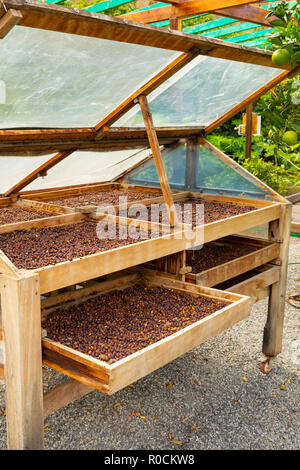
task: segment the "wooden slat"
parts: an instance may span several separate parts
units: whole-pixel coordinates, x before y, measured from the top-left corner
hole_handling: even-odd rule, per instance
[[[83,220],[84,216],[78,213],[71,213],[69,214],[65,214],[25,221],[12,223],[0,226],[0,234],[9,233],[14,231],[36,229],[60,225],[64,225],[78,222]],[[0,253],[0,261],[1,259],[1,251]]]
[[[6,0],[6,7],[14,8],[22,12],[23,17],[19,24],[25,26],[69,33],[143,45],[184,52],[189,52],[193,50],[197,50],[212,56],[273,67],[271,59],[271,53],[231,44],[213,39],[193,36],[177,31],[171,31],[166,29],[133,22],[124,21],[120,19],[81,10],[77,10],[33,1],[29,3],[22,0]],[[233,5],[233,0],[228,0],[229,6]],[[250,1],[243,0],[244,5]],[[224,7],[225,0],[222,0]]]
[[[167,208],[171,227],[178,225],[178,220],[176,211],[171,190],[169,183],[162,156],[156,132],[154,126],[147,98],[147,97],[143,95],[139,97],[139,102],[141,109],[150,145],[152,150],[152,154],[155,164],[161,188]]]
[[[253,299],[253,302],[256,302],[269,295],[269,287],[273,284],[279,281],[280,271],[279,267],[275,266],[268,266],[268,269],[264,270],[263,272],[259,273],[254,276],[227,289],[227,291],[249,296]]]
[[[22,13],[19,11],[14,9],[10,9],[5,12],[5,13],[0,19],[0,39],[4,39],[7,35],[16,24],[18,24],[22,17]]]

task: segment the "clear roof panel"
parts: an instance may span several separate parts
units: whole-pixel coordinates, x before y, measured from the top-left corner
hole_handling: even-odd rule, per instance
[[[256,65],[216,58],[199,56],[150,94],[148,98],[155,126],[206,126],[212,123],[280,73],[277,69]],[[117,122],[115,126],[144,127],[143,117],[137,105]]]
[[[93,126],[100,121],[140,86],[179,55],[179,52],[107,40],[36,29],[19,26],[15,26],[4,40],[0,41],[0,128],[37,127],[88,127]]]
[[[106,152],[79,151],[72,154],[64,160],[48,171],[47,176],[38,178],[25,188],[23,191],[42,189],[101,182],[108,182],[121,175],[133,166],[141,162],[151,154],[150,150],[138,149],[125,150]],[[1,164],[1,156],[0,158],[0,166]]]
[[[241,175],[240,173],[220,159],[214,151],[199,144],[195,156],[195,172],[193,175],[193,181],[187,181],[187,145],[183,143],[165,150],[162,153],[165,166],[171,188],[175,189],[239,197],[244,197],[258,199],[272,199],[272,194],[267,189],[265,191],[245,176]],[[159,186],[159,181],[153,157],[125,175],[124,182],[128,184],[138,184],[146,186],[155,187]]]
[[[35,170],[41,165],[51,158],[55,154],[47,154],[49,155],[37,156],[24,156],[20,157],[16,156],[0,156],[0,194],[4,193],[25,177]]]

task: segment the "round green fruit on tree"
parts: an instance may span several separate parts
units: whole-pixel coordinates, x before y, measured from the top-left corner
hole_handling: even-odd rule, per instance
[[[283,135],[282,139],[285,144],[289,146],[291,146],[296,145],[298,140],[297,133],[294,131],[286,131]]]
[[[290,59],[290,54],[288,50],[286,49],[277,49],[272,55],[272,61],[275,65],[279,66],[283,66],[289,63]]]

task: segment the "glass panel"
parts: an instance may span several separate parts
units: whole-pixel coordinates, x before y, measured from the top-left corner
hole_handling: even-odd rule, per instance
[[[278,69],[208,57],[199,56],[148,96],[155,126],[207,126],[223,115],[266,83],[279,74]],[[143,119],[137,106],[117,122],[115,126],[144,126]]]
[[[0,128],[29,127],[83,127],[95,125],[140,86],[180,54],[179,52],[76,35],[16,26],[0,44]]]
[[[41,165],[51,158],[54,154],[49,155],[37,156],[24,156],[20,157],[14,156],[0,156],[0,194],[2,194],[11,188],[22,179],[36,169]]]
[[[214,151],[199,145],[193,155],[187,156],[187,146],[180,143],[177,147],[164,150],[162,153],[171,188],[176,189],[231,196],[261,199],[272,199],[272,194],[267,190],[263,190],[249,179],[239,173],[233,168],[221,160]],[[125,175],[124,182],[131,184],[140,184],[146,186],[159,186],[159,182],[154,161],[152,158]],[[189,172],[190,178],[186,169],[190,163],[196,171]],[[194,158],[194,162],[190,161]]]
[[[42,189],[91,183],[102,182],[107,182],[119,176],[124,172],[150,155],[150,150],[144,150],[140,149],[132,150],[127,150],[108,152],[75,152],[50,170],[45,178],[39,178],[26,187],[25,191],[30,190]]]

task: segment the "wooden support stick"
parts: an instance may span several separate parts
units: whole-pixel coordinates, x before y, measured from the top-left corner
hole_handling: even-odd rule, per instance
[[[251,158],[251,154],[252,134],[252,117],[253,107],[253,103],[249,103],[247,106],[246,111],[246,141],[245,152],[245,156],[246,160]]]
[[[8,449],[19,450],[35,450],[43,448],[43,402],[42,369],[41,324],[39,276],[30,274],[18,279],[2,276],[0,281],[1,287],[1,302],[5,349],[5,369],[7,433]]]
[[[154,126],[147,98],[144,94],[138,98],[142,113],[148,137],[157,171],[162,191],[167,208],[171,227],[177,226],[178,222],[177,214],[175,208],[172,194],[169,183],[164,164],[162,157],[158,140],[156,132]]]
[[[15,25],[19,23],[19,22],[23,17],[22,13],[19,11],[14,9],[10,9],[1,17],[0,22],[0,39],[4,39],[7,35]]]
[[[279,281],[270,286],[270,290],[267,321],[264,329],[263,346],[263,351],[266,356],[274,357],[280,353],[282,348],[282,339],[285,303],[289,247],[290,228],[292,212],[292,204],[281,204],[281,216],[279,220],[274,221],[269,224],[269,239],[281,239],[280,254],[280,276]]]
[[[186,188],[190,190],[194,190],[196,187],[196,171],[197,157],[199,145],[197,139],[188,139],[187,141],[186,154]]]

